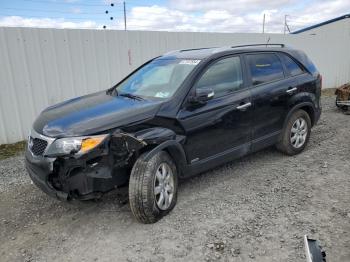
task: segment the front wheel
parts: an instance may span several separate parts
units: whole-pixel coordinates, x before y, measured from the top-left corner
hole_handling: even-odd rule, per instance
[[[145,154],[141,155],[136,161],[131,172],[129,184],[129,199],[131,210],[137,220],[143,223],[155,223],[172,210],[176,204],[177,198],[177,190],[178,180],[176,167],[170,156],[165,151],[161,151],[156,154],[148,161],[144,161]]]
[[[294,155],[299,153],[303,151],[307,144],[310,136],[311,130],[311,121],[308,113],[303,110],[298,110],[292,114],[287,123],[282,133],[281,139],[276,146],[278,150],[288,155]]]

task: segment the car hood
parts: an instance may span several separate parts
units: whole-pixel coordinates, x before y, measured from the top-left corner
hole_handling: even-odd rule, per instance
[[[49,137],[64,137],[89,135],[111,129],[135,123],[154,117],[160,107],[161,101],[143,100],[138,100],[126,97],[109,95],[104,91],[72,99],[50,107],[44,110],[35,121],[33,127],[35,131]]]

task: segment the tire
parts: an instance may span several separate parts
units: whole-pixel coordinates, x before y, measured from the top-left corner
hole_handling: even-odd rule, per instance
[[[290,155],[295,155],[301,153],[305,148],[309,140],[310,135],[311,131],[311,121],[310,117],[306,111],[302,110],[298,110],[292,114],[288,120],[286,125],[282,132],[280,140],[276,146],[278,150],[285,154]],[[302,127],[306,126],[306,130]],[[297,126],[299,122],[299,127]]]
[[[156,154],[148,161],[144,161],[145,152],[136,161],[131,172],[129,184],[129,201],[131,210],[136,219],[140,222],[146,224],[155,223],[170,212],[175,207],[177,199],[178,176],[176,167],[173,160],[171,158],[165,151],[161,151]],[[165,200],[167,195],[169,198],[168,204]],[[163,201],[160,201],[163,194]],[[171,174],[173,179],[170,178]]]

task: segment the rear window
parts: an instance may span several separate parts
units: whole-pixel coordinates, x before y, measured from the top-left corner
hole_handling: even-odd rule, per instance
[[[284,78],[283,66],[280,60],[276,54],[253,54],[251,55],[247,55],[247,61],[250,71],[253,85],[257,85],[274,81]]]
[[[283,54],[281,54],[281,56],[285,65],[287,69],[287,70],[291,76],[295,76],[303,73],[303,69],[291,58],[287,55]]]

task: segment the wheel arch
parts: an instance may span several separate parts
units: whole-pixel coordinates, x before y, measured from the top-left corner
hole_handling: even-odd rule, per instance
[[[315,118],[315,113],[316,111],[312,102],[302,102],[295,105],[289,110],[287,115],[284,121],[283,128],[284,129],[291,115],[298,110],[303,110],[309,115],[311,122],[311,126],[314,126],[316,117]]]
[[[118,160],[118,164],[121,166],[126,165],[132,167],[139,156],[143,154],[143,160],[147,161],[158,152],[162,150],[167,152],[174,161],[180,173],[186,165],[187,162],[184,150],[180,142],[184,140],[185,136],[176,135],[176,133],[170,129],[161,127],[154,127],[141,130],[134,133],[126,133],[119,130],[115,131],[112,137],[110,147],[111,154],[115,156]]]
[[[158,145],[154,147],[145,155],[143,160],[146,161],[150,160],[154,155],[161,151],[166,151],[170,156],[173,160],[179,173],[179,176],[182,177],[184,172],[185,172],[186,162],[187,164],[186,156],[183,148],[181,144],[176,140],[167,140],[169,141],[165,141]]]
[[[315,110],[312,105],[307,105],[300,107],[297,109],[301,109],[308,113],[309,116],[311,121],[311,126],[313,127],[315,123]]]

